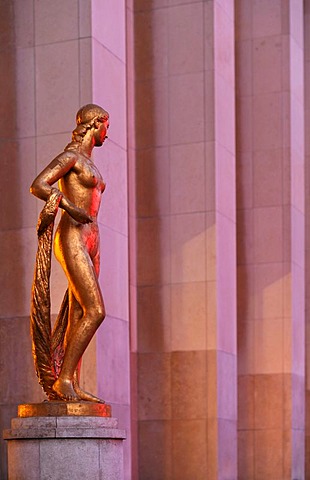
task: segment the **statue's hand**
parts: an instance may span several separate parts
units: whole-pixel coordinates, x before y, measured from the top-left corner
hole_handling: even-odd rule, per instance
[[[72,218],[78,222],[83,224],[92,223],[93,221],[90,216],[88,216],[86,212],[78,207],[75,206],[74,208],[67,209],[67,211]]]
[[[60,207],[64,209],[73,219],[82,224],[92,223],[93,221],[91,217],[87,214],[85,210],[80,208],[75,205],[67,198],[63,195],[60,203]]]

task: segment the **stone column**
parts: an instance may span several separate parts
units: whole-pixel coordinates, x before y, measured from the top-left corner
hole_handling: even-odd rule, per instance
[[[304,479],[304,399],[305,377],[304,367],[305,323],[305,275],[304,144],[303,9],[303,1],[251,1],[236,0],[237,127],[238,257],[238,344],[239,402],[239,478],[244,480],[274,478],[289,479]]]
[[[133,391],[137,394],[134,422],[137,438],[138,459],[134,478],[190,480],[236,478],[236,318],[235,191],[234,16],[233,2],[222,1],[176,2],[134,0],[129,10],[134,48],[131,52],[131,65],[129,81],[130,129],[129,142],[130,164],[130,268],[132,336],[132,363],[138,373]]]

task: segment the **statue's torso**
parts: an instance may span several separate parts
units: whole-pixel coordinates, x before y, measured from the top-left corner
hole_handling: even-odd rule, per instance
[[[82,209],[96,221],[101,201],[101,197],[105,187],[101,174],[95,164],[89,159],[76,151],[77,160],[74,166],[65,176],[60,179],[59,184],[60,189],[73,204]],[[67,215],[65,211],[63,215]]]
[[[99,171],[92,161],[81,154],[77,153],[77,160],[73,168],[59,180],[59,188],[64,194],[73,204],[82,209],[92,218],[93,222],[84,224],[75,221],[64,209],[54,238],[55,254],[60,263],[66,251],[69,252],[76,247],[81,248],[85,248],[92,258],[99,256],[99,231],[97,221],[97,217],[100,206],[101,199],[105,186],[101,175]]]

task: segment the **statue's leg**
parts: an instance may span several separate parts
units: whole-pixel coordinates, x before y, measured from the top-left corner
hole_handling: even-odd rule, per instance
[[[76,393],[82,401],[89,401],[99,403],[106,403],[102,399],[84,390],[80,386],[80,373],[82,360],[81,358],[74,373],[73,380],[73,387]],[[69,303],[72,305],[72,314],[70,315],[70,309],[68,315],[74,317],[72,323],[74,324],[80,320],[83,315],[83,311],[72,293],[72,302]],[[98,278],[99,272],[99,253],[93,259],[94,269]]]
[[[69,295],[69,300],[68,323],[64,339],[64,348],[66,349],[68,343],[69,343],[70,339],[73,334],[78,323],[82,319],[83,315],[83,310],[78,302],[75,297],[69,285],[68,291]]]
[[[68,343],[70,338],[74,331],[76,326],[83,316],[83,311],[80,305],[76,299],[71,289],[69,288],[69,303],[68,324],[64,341],[64,346],[65,350]],[[81,358],[74,373],[73,382],[74,389],[77,393],[75,386],[79,387],[80,373],[82,359]]]
[[[75,238],[67,250],[63,248],[63,258],[60,260],[67,276],[69,283],[69,287],[72,293],[83,312],[82,316],[77,321],[73,319],[72,324],[68,331],[65,342],[66,343],[65,354],[61,372],[52,389],[64,400],[76,401],[80,400],[80,396],[74,391],[73,382],[74,373],[83,354],[91,339],[104,318],[105,314],[104,305],[96,273],[91,259],[82,242],[79,238]]]

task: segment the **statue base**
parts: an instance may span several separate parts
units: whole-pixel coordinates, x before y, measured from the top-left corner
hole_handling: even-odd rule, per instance
[[[45,402],[34,404],[22,404],[18,406],[18,417],[36,417],[53,416],[57,417],[62,416],[88,416],[111,417],[111,406],[104,403],[82,402],[72,402],[50,401],[45,401]]]
[[[95,404],[88,402],[75,403],[63,402],[45,402],[38,404],[20,405],[18,411],[19,417],[11,420],[11,429],[4,431],[4,439],[8,441],[8,480],[39,480],[43,479],[68,480],[84,480],[88,478],[95,480],[123,480],[123,441],[126,437],[125,431],[118,429],[117,419],[111,417],[111,406],[104,404]]]

